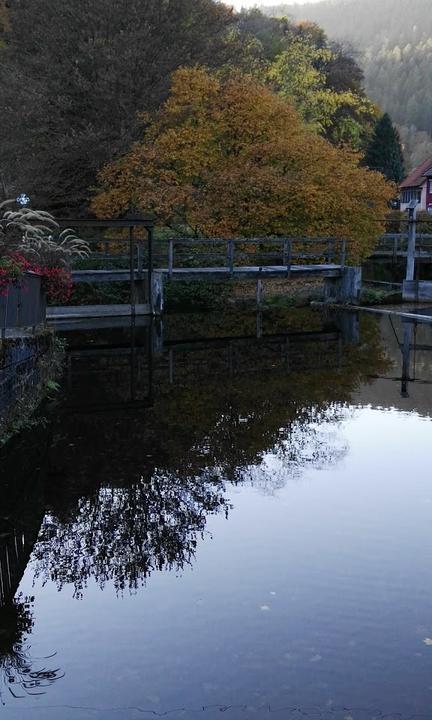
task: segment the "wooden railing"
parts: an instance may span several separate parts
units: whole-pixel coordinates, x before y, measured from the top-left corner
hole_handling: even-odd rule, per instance
[[[185,268],[224,268],[231,276],[238,267],[283,267],[289,275],[293,265],[326,264],[344,267],[347,259],[347,245],[345,240],[334,238],[279,237],[261,238],[196,238],[173,237],[154,241],[152,257],[153,269],[165,269],[171,278],[176,269]],[[92,253],[85,263],[87,268],[111,269],[129,266],[132,256],[135,269],[139,272],[148,267],[149,258],[146,243],[136,237],[131,248],[129,238],[110,238],[90,242]]]
[[[395,263],[397,258],[406,254],[408,246],[408,235],[403,233],[387,233],[381,237],[373,255],[380,256],[391,256]],[[430,255],[432,259],[432,235],[425,233],[417,233],[416,238],[416,254],[419,256],[423,255],[426,257]]]
[[[344,267],[346,260],[346,241],[332,238],[301,238],[283,237],[285,238],[221,239],[210,239],[198,240],[170,238],[168,242],[168,273],[171,278],[176,267],[181,268],[194,266],[199,267],[223,267],[232,275],[236,267],[252,266],[257,267],[268,267],[275,266],[285,268],[288,275],[292,266],[297,264],[310,264],[318,261],[322,264],[336,264]],[[157,266],[158,250],[156,245],[155,254],[155,266]]]

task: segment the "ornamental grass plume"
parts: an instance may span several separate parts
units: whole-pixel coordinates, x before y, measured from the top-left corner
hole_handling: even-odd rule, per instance
[[[16,205],[16,200],[7,200],[0,204],[0,257],[18,251],[29,260],[51,267],[64,266],[69,266],[73,259],[86,257],[89,253],[89,246],[87,242],[77,236],[71,228],[67,228],[61,231],[58,223],[50,213],[25,207],[15,208],[10,208],[11,205]]]
[[[86,257],[90,252],[88,243],[77,236],[73,230],[69,228],[62,230],[52,215],[46,212],[24,207],[16,208],[16,200],[9,200],[0,204],[0,295],[7,295],[10,284],[16,284],[27,270],[42,275],[42,288],[51,302],[68,302],[72,289],[71,265],[73,260]]]

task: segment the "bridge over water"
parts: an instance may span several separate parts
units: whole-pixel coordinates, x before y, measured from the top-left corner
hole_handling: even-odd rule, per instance
[[[260,306],[262,294],[262,280],[269,278],[322,278],[329,296],[339,301],[358,300],[361,278],[360,269],[347,266],[347,244],[345,240],[332,238],[288,237],[233,238],[184,238],[174,237],[154,242],[152,222],[146,220],[127,219],[111,221],[69,220],[70,224],[76,226],[83,238],[88,239],[92,253],[84,262],[80,261],[73,269],[73,283],[99,283],[128,282],[130,286],[130,302],[126,305],[61,307],[50,310],[50,315],[58,318],[79,317],[159,314],[163,311],[165,281],[205,280],[211,282],[222,282],[232,280],[251,280],[256,282],[257,302]]]

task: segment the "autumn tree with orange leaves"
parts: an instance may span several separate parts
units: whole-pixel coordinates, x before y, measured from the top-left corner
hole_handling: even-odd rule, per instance
[[[134,144],[129,153],[104,168],[99,177],[100,185],[92,207],[98,216],[113,217],[122,214],[132,205],[155,215],[160,224],[188,228],[196,233],[217,236],[261,236],[278,235],[330,236],[350,239],[350,260],[357,262],[368,255],[383,230],[389,202],[396,190],[382,175],[359,166],[360,157],[351,151],[334,147],[307,128],[290,103],[250,77],[242,75],[220,78],[201,68],[182,68],[174,73],[170,96],[156,116],[147,124],[143,140]]]

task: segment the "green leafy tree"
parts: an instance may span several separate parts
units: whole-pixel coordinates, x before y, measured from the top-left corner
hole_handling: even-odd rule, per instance
[[[336,145],[348,143],[356,149],[361,149],[364,137],[369,132],[375,117],[376,109],[359,88],[359,72],[352,73],[356,63],[345,61],[341,47],[331,48],[328,43],[323,44],[320,39],[312,41],[313,35],[304,31],[294,37],[286,50],[277,56],[268,71],[268,78],[278,92],[291,100],[302,117],[314,130]]]
[[[386,112],[376,123],[373,134],[365,155],[365,164],[371,169],[379,171],[389,180],[399,183],[405,175],[403,154],[399,134],[393,125],[390,117]]]

